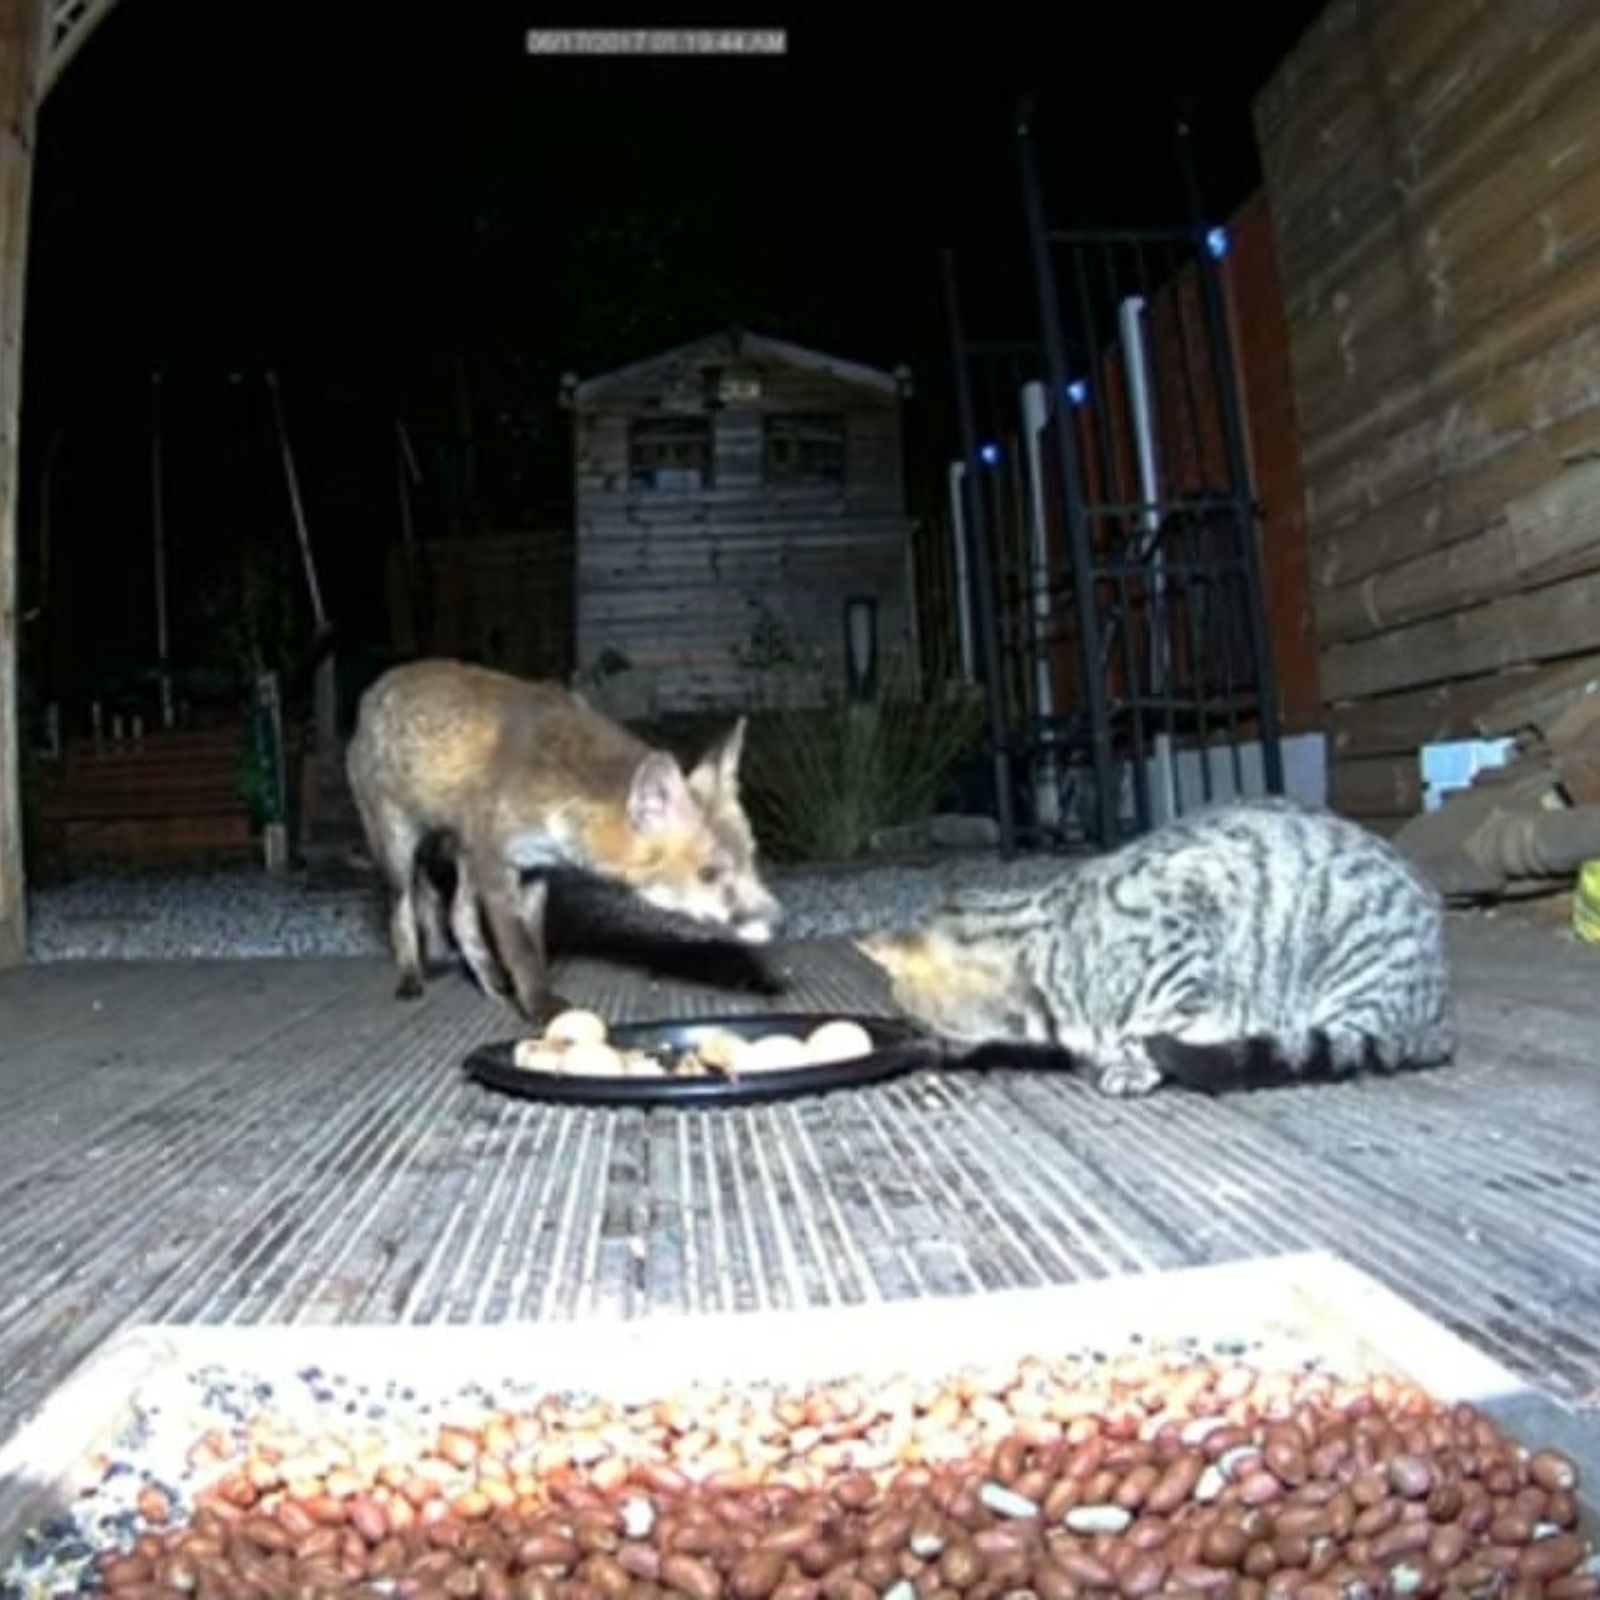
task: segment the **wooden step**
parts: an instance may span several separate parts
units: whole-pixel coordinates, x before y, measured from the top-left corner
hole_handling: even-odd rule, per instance
[[[174,816],[239,816],[249,820],[249,809],[235,793],[217,795],[189,794],[174,796],[159,794],[129,794],[117,795],[89,794],[41,802],[40,813],[47,820],[69,821]]]
[[[254,855],[256,847],[247,815],[129,817],[67,820],[60,830],[67,855],[75,859],[102,857],[122,860],[178,857],[223,856],[231,858]]]

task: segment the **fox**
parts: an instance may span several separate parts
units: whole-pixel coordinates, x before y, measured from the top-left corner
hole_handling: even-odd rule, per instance
[[[442,944],[445,923],[480,988],[508,999],[530,1022],[546,1021],[564,1002],[551,990],[544,929],[548,873],[571,871],[611,881],[646,903],[755,946],[775,939],[783,909],[763,880],[738,780],[748,720],[741,715],[691,770],[612,720],[566,686],[451,659],[426,659],[391,668],[364,691],[346,753],[345,772],[371,855],[390,893],[389,932],[400,1000],[418,999],[424,991],[421,935]],[[454,869],[447,912],[437,867],[445,859]]]

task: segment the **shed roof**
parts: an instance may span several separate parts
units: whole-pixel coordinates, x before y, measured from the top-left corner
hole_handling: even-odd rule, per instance
[[[711,334],[579,382],[565,381],[564,389],[580,407],[601,398],[613,390],[630,386],[657,373],[718,359],[732,362],[762,358],[831,376],[842,383],[891,395],[905,392],[910,375],[904,367],[891,373],[776,338],[735,328]]]

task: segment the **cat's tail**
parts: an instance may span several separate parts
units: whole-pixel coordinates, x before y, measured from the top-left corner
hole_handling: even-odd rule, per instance
[[[1232,1088],[1345,1078],[1361,1073],[1387,1073],[1439,1064],[1449,1059],[1454,1051],[1453,1029],[1442,1019],[1402,1043],[1363,1033],[1313,1029],[1293,1040],[1258,1035],[1230,1041],[1195,1043],[1164,1034],[1145,1041],[1151,1059],[1166,1081],[1209,1094]]]
[[[1301,1078],[1305,1071],[1278,1042],[1263,1037],[1197,1044],[1167,1035],[1157,1035],[1144,1041],[1150,1058],[1166,1082],[1204,1093],[1217,1093],[1229,1089]]]

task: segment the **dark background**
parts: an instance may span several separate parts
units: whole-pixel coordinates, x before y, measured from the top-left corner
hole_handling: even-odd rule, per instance
[[[46,102],[36,171],[24,418],[23,605],[56,675],[75,680],[149,663],[151,373],[161,371],[166,497],[178,656],[198,660],[216,649],[217,603],[243,548],[265,553],[263,571],[296,593],[290,525],[261,375],[277,371],[332,608],[350,638],[376,638],[381,625],[380,551],[398,535],[394,418],[403,417],[421,456],[420,531],[561,524],[569,514],[568,422],[554,402],[561,373],[601,371],[733,321],[875,365],[910,364],[919,388],[909,416],[912,511],[928,506],[952,426],[936,250],[952,243],[982,267],[987,332],[1032,333],[1011,122],[1019,92],[1036,94],[1041,163],[1052,220],[1064,226],[1183,219],[1171,129],[1180,100],[1193,109],[1207,217],[1220,220],[1258,184],[1249,98],[1319,6],[982,5],[891,24],[887,12],[747,4],[608,7],[604,16],[483,2],[400,15],[371,3],[120,0]],[[529,58],[526,28],[576,25],[785,26],[788,57],[708,61]]]

